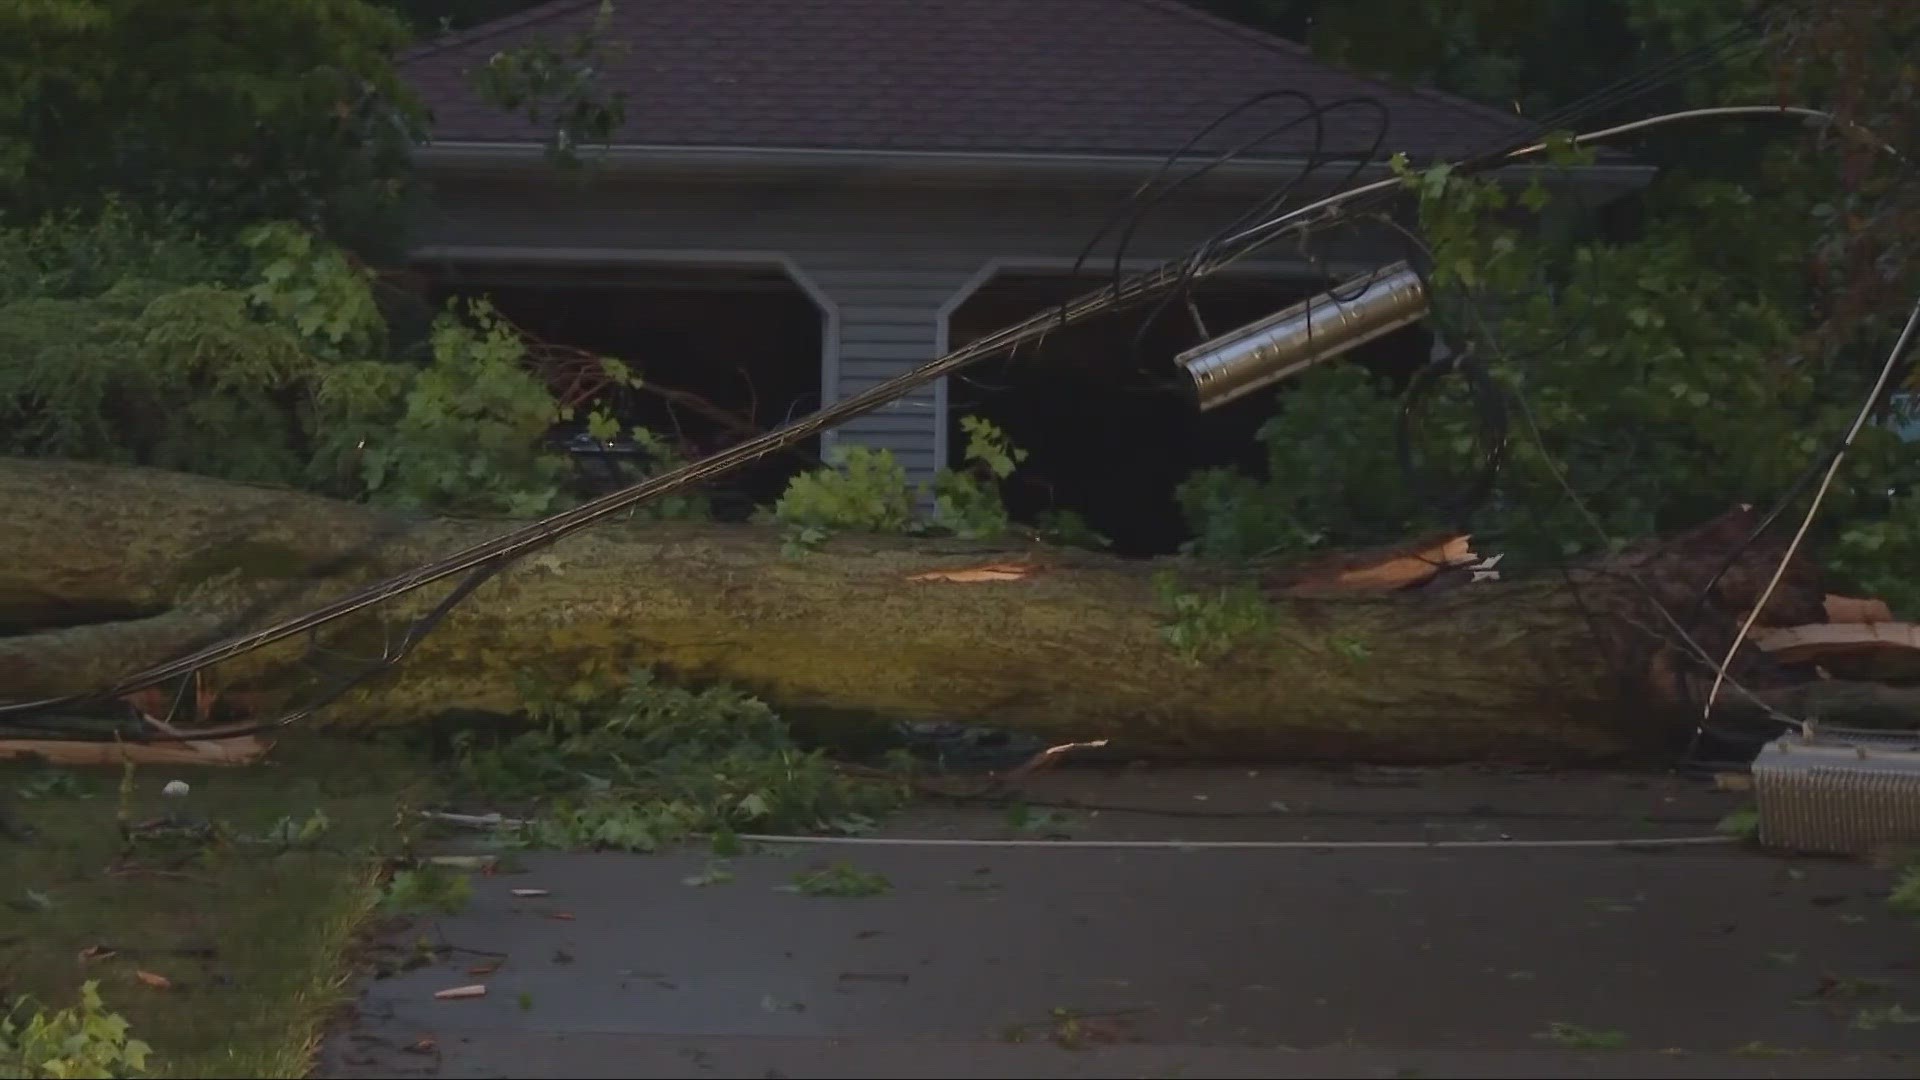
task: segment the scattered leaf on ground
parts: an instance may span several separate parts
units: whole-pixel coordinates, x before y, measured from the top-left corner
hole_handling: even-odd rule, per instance
[[[533,888],[516,888],[511,890],[511,894],[515,897],[520,898],[529,898],[546,897],[550,895],[549,891],[545,889]]]
[[[1546,1031],[1536,1034],[1536,1038],[1546,1040],[1571,1049],[1590,1049],[1607,1050],[1624,1048],[1627,1043],[1627,1036],[1621,1031],[1592,1029],[1581,1025],[1562,1021],[1556,1021],[1551,1023]]]
[[[172,981],[164,975],[144,970],[136,970],[134,974],[137,980],[148,987],[161,990],[167,990],[173,987]]]
[[[1920,1015],[1907,1011],[1901,1004],[1895,1003],[1883,1007],[1863,1009],[1858,1012],[1851,1021],[1850,1026],[1858,1030],[1874,1031],[1889,1024],[1907,1025],[1920,1023]]]
[[[710,865],[699,873],[685,877],[682,883],[694,887],[701,887],[732,882],[734,878],[733,872],[722,866]]]
[[[1746,839],[1756,838],[1759,832],[1760,816],[1757,808],[1748,807],[1731,812],[1723,817],[1716,826],[1716,831],[1722,835]]]
[[[811,896],[862,897],[880,896],[892,890],[891,883],[881,874],[861,870],[845,862],[837,862],[826,868],[799,873],[790,886],[781,886],[781,890]]]

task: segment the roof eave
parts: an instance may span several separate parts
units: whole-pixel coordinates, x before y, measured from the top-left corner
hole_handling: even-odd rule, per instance
[[[1135,154],[934,151],[622,144],[583,151],[582,158],[600,167],[625,172],[666,171],[848,171],[950,174],[956,176],[1017,173],[1035,176],[1109,175],[1142,178],[1167,164],[1166,156]],[[508,169],[548,167],[548,154],[542,145],[526,142],[449,141],[430,142],[414,149],[415,162],[424,168],[461,168]],[[1605,163],[1574,168],[1516,165],[1502,172],[1523,177],[1571,179],[1590,194],[1623,194],[1643,187],[1657,171],[1649,165]],[[1222,164],[1211,172],[1220,181],[1243,180],[1261,183],[1298,173],[1308,163],[1300,158],[1242,158]],[[1322,162],[1319,176],[1331,181],[1352,174],[1355,182],[1388,175],[1385,160],[1355,169],[1352,162]],[[1191,155],[1175,162],[1197,168],[1212,159],[1207,155]]]

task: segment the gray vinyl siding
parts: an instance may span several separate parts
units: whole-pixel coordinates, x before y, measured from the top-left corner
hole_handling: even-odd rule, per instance
[[[945,313],[986,278],[995,263],[1017,270],[1065,268],[1111,212],[1125,191],[1075,191],[1013,186],[991,190],[862,182],[709,180],[641,182],[611,174],[585,190],[542,173],[500,172],[441,175],[433,206],[417,225],[416,244],[423,270],[437,261],[590,262],[604,252],[607,260],[664,264],[767,258],[780,259],[830,316],[824,342],[822,398],[832,401],[865,390],[937,356]],[[918,482],[929,479],[947,451],[941,392],[931,384],[887,408],[843,424],[828,440],[890,449]],[[1161,208],[1138,232],[1130,252],[1138,258],[1156,260],[1177,256],[1233,218],[1256,196],[1243,192],[1235,198],[1198,199]],[[1386,253],[1365,239],[1319,252],[1326,259],[1364,262]],[[1305,265],[1290,257],[1248,267],[1256,273],[1300,274]],[[1111,241],[1091,265],[1100,273],[1111,267]]]

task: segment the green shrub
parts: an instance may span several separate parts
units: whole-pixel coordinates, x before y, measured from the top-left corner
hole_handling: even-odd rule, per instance
[[[52,1013],[39,1009],[27,1012],[32,1002],[20,1002],[0,1020],[0,1077],[33,1080],[59,1078],[63,1080],[103,1080],[144,1075],[151,1048],[141,1040],[130,1038],[128,1020],[105,1008],[94,980],[83,983],[79,1006]]]
[[[859,446],[835,447],[827,467],[796,476],[767,516],[787,529],[789,548],[808,549],[834,532],[902,535],[929,531],[971,539],[992,539],[1006,535],[1011,524],[999,486],[1027,456],[1027,452],[1012,445],[1006,434],[985,419],[967,416],[960,421],[968,439],[962,467],[937,472],[930,489],[915,490],[901,464],[888,451]],[[932,514],[923,517],[915,511],[920,496],[931,496]]]
[[[785,722],[759,699],[725,686],[694,690],[665,685],[643,668],[611,692],[591,678],[560,690],[530,684],[523,689],[536,729],[490,745],[468,733],[459,740],[459,766],[468,786],[493,798],[547,798],[553,803],[520,834],[520,840],[537,846],[648,851],[696,835],[726,836],[735,832],[855,832],[871,826],[873,816],[898,806],[907,793],[903,784],[845,777],[820,753],[799,748]]]

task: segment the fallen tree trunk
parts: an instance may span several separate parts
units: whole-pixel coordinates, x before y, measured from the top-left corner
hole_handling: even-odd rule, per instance
[[[1581,763],[1619,760],[1654,751],[1692,724],[1688,704],[1699,668],[1676,647],[1647,591],[1685,609],[1745,529],[1743,517],[1593,569],[1496,582],[1453,579],[1386,596],[1277,596],[1271,629],[1197,664],[1168,647],[1149,564],[1047,548],[888,538],[836,538],[814,553],[787,558],[773,529],[610,522],[533,555],[469,598],[401,667],[327,711],[324,723],[355,726],[406,723],[455,710],[515,712],[526,675],[567,683],[644,664],[681,679],[732,681],[781,707],[866,717],[964,720],[1066,739],[1108,737],[1139,752],[1409,762]],[[503,522],[403,517],[290,492],[153,471],[1,457],[0,698],[86,690],[207,641],[224,627],[262,625],[500,532]],[[333,654],[375,655],[446,591],[442,584],[324,631],[320,642],[290,641],[225,664],[211,676],[233,700],[248,691],[266,703],[306,691]],[[1731,617],[1773,566],[1760,545],[1724,576],[1696,633],[1709,651],[1724,649]],[[1794,573],[1768,612],[1775,625],[1818,619],[1822,594],[1808,573]]]

